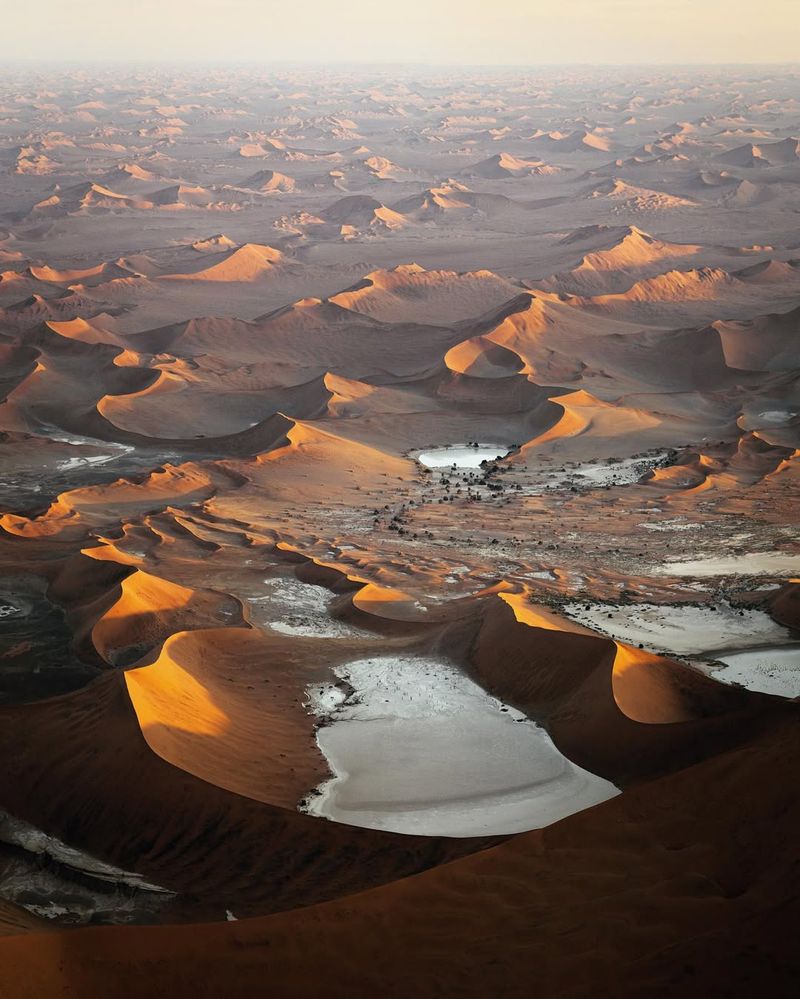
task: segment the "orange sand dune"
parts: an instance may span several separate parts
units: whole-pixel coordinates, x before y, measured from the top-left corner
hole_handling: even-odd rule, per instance
[[[36,203],[31,210],[31,217],[56,217],[68,214],[98,210],[104,211],[123,208],[138,210],[145,210],[153,207],[153,202],[146,197],[126,196],[93,182],[88,182],[63,189],[57,188],[53,194]]]
[[[162,470],[151,473],[140,483],[121,480],[105,486],[86,487],[61,494],[41,517],[31,519],[11,514],[0,517],[0,526],[8,533],[26,537],[59,535],[84,536],[88,529],[143,512],[166,503],[195,503],[213,495],[217,482],[230,480],[222,472],[207,470],[199,465],[188,463],[181,466],[165,466]]]
[[[116,263],[103,263],[93,267],[73,270],[59,271],[46,266],[29,268],[31,274],[39,280],[59,284],[75,284],[80,283],[86,286],[91,283],[90,279],[97,279],[101,281],[110,280],[116,277],[130,277],[132,272]]]
[[[543,141],[562,151],[593,150],[606,152],[611,149],[611,141],[606,137],[593,132],[577,129],[570,133],[565,133],[554,131],[542,136]]]
[[[245,180],[240,182],[240,186],[246,189],[256,190],[269,193],[278,192],[287,193],[295,190],[297,183],[295,179],[285,174],[270,170],[263,170],[257,172]]]
[[[309,419],[324,414],[330,396],[320,376],[301,381],[308,372],[300,372],[283,380],[271,364],[251,365],[229,372],[220,372],[218,363],[204,359],[192,364],[176,361],[160,366],[157,380],[142,390],[115,396],[104,396],[97,404],[98,412],[114,426],[138,435],[156,440],[167,434],[172,438],[196,439],[213,438],[244,431],[279,413],[291,418]]]
[[[506,153],[498,153],[462,171],[466,177],[479,177],[487,179],[508,179],[516,177],[551,175],[559,172],[559,168],[547,164],[540,160],[528,160]]]
[[[292,809],[305,791],[323,779],[327,770],[313,742],[313,719],[297,700],[304,687],[293,682],[294,669],[301,663],[308,683],[325,674],[319,643],[291,643],[267,640],[259,631],[234,630],[173,632],[153,664],[125,673],[127,689],[145,739],[152,750],[168,762],[212,784],[257,800]]]
[[[182,280],[199,281],[242,282],[254,281],[271,274],[283,261],[283,255],[270,247],[249,243],[234,250],[221,261],[208,267],[188,273],[163,274],[159,276],[159,280],[170,281]]]
[[[386,208],[379,201],[371,197],[354,195],[343,198],[321,211],[319,216],[325,221],[354,225],[367,225],[379,217],[378,213]]]
[[[101,313],[88,319],[80,317],[62,322],[51,320],[47,322],[48,327],[61,337],[79,340],[86,343],[103,343],[120,346],[122,342],[115,329],[115,317]]]
[[[240,609],[235,600],[212,591],[197,591],[137,570],[121,581],[119,597],[93,626],[91,636],[93,645],[106,661],[116,666],[133,657],[139,657],[177,632],[212,626],[216,623],[234,624],[241,619]]]
[[[377,386],[351,379],[347,379],[327,372],[324,377],[324,385],[331,395],[327,405],[327,414],[334,419],[352,419],[357,417],[378,414],[416,414],[427,411],[434,411],[437,407],[436,401],[424,392],[395,389],[384,386]]]
[[[569,394],[559,396],[552,400],[563,409],[563,416],[554,426],[526,444],[525,448],[538,449],[545,445],[557,450],[565,439],[585,436],[589,438],[580,450],[590,456],[598,441],[612,441],[615,437],[627,435],[635,431],[640,433],[648,429],[658,427],[661,421],[656,416],[649,413],[602,402],[585,391],[580,390]]]
[[[797,260],[781,261],[771,259],[739,270],[734,275],[737,279],[756,285],[763,283],[782,282],[788,280],[798,281],[800,269],[800,264]]]
[[[789,371],[797,369],[800,364],[796,334],[797,324],[800,317],[800,307],[789,312],[764,316],[748,321],[721,321],[714,323],[714,328],[718,331],[727,363],[733,368],[760,371]]]
[[[0,317],[5,327],[15,330],[27,330],[49,320],[66,321],[82,316],[93,316],[105,311],[102,304],[87,295],[74,290],[61,292],[46,298],[39,294],[35,293],[0,310]]]
[[[721,747],[737,743],[753,712],[769,711],[769,699],[724,687],[688,667],[590,634],[569,624],[564,631],[557,620],[529,612],[526,599],[503,595],[490,604],[470,653],[472,670],[485,687],[544,723],[561,751],[584,767],[589,759],[594,771],[623,785],[648,773],[671,771],[697,759],[699,731],[704,730],[703,744]],[[547,665],[557,661],[560,667],[553,672]]]
[[[34,295],[45,296],[53,293],[52,287],[44,280],[37,278],[30,268],[25,271],[19,272],[12,270],[0,272],[0,295],[6,303],[13,304],[25,298],[29,298]]]
[[[616,303],[633,302],[674,302],[718,299],[725,295],[735,294],[737,289],[737,277],[720,268],[700,268],[688,270],[670,270],[658,275],[635,282],[627,291],[614,295],[599,295],[592,298],[583,300],[587,304],[609,307],[613,307]]]
[[[463,195],[470,193],[467,187],[454,180],[440,187],[429,188],[420,195],[414,195],[404,199],[394,205],[394,210],[402,214],[420,221],[431,218],[436,219],[448,213],[467,210],[471,208],[471,203]]]
[[[194,241],[191,247],[199,252],[210,253],[216,253],[223,252],[236,248],[236,242],[222,233],[203,239]]]
[[[672,244],[657,239],[634,226],[628,226],[618,235],[614,234],[604,247],[587,252],[572,269],[555,275],[549,282],[554,287],[576,288],[587,287],[601,288],[604,280],[618,278],[617,272],[635,271],[644,267],[662,266],[680,258],[688,258],[696,256],[702,248],[695,244]]]
[[[608,181],[593,187],[587,193],[587,197],[598,198],[607,198],[613,201],[627,203],[633,210],[648,211],[694,207],[697,203],[688,199],[628,183],[618,178],[612,178]]]
[[[462,274],[445,271],[427,271],[417,265],[410,264],[399,266],[390,271],[379,271],[367,274],[359,286],[330,297],[331,302],[344,308],[369,315],[384,322],[452,322],[470,317],[498,306],[514,296],[519,290],[513,284],[489,272],[483,271]]]
[[[522,359],[513,351],[482,336],[470,340],[464,341],[453,348],[445,355],[445,362],[450,369],[455,372],[481,378],[493,378],[506,377],[511,373],[519,372],[524,366]]]

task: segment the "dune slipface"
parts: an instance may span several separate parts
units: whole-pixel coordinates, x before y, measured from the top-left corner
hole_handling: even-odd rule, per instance
[[[745,997],[795,994],[800,814],[792,774],[800,756],[800,359],[799,82],[789,69],[597,70],[398,71],[223,68],[214,71],[33,68],[0,74],[0,992],[4,999],[303,996]]]

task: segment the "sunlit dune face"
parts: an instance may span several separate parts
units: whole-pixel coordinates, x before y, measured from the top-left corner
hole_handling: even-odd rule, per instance
[[[526,593],[501,593],[500,598],[511,607],[517,621],[530,627],[554,631],[564,631],[587,635],[592,633],[586,629],[532,602],[530,594]]]
[[[169,741],[168,731],[172,730],[206,737],[223,737],[230,724],[228,717],[217,707],[205,687],[171,657],[171,647],[181,641],[178,634],[166,644],[158,661],[151,666],[126,672],[125,679],[129,694],[145,738],[157,732],[159,746],[164,738]]]
[[[105,615],[106,619],[123,618],[144,610],[156,612],[160,611],[175,610],[186,606],[192,598],[192,591],[184,587],[137,572],[123,580],[121,585],[122,596],[109,610]]]
[[[697,717],[697,705],[692,703],[691,696],[681,692],[681,679],[675,674],[674,664],[663,657],[617,641],[610,674],[601,678],[601,687],[608,684],[616,706],[626,718],[648,725],[663,725],[692,720]],[[524,593],[501,593],[501,599],[511,607],[518,622],[532,628],[564,633],[565,638],[570,635],[594,636],[600,641],[602,636],[568,618],[531,603],[531,595]],[[565,644],[564,655],[570,655]]]
[[[357,608],[378,616],[397,617],[401,619],[409,615],[415,617],[413,597],[401,591],[382,586],[367,584],[353,597],[353,605]]]
[[[614,698],[619,709],[628,717],[637,722],[659,725],[692,720],[695,715],[677,689],[675,681],[661,658],[617,641],[612,674],[612,685]]]

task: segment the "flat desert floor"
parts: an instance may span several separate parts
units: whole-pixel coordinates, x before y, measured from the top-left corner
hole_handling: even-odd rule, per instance
[[[727,997],[796,994],[800,885],[796,776],[800,750],[800,75],[780,69],[474,71],[150,69],[5,70],[0,77],[0,988],[3,999],[292,996]]]

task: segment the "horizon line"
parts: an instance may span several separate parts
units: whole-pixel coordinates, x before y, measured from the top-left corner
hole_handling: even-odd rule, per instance
[[[18,55],[6,60],[0,70],[0,75],[10,67],[25,65],[85,67],[90,66],[209,66],[255,67],[266,68],[270,66],[319,68],[342,67],[377,69],[403,68],[458,69],[466,70],[485,69],[502,69],[515,70],[595,68],[604,69],[650,69],[654,67],[679,69],[694,68],[793,68],[800,74],[800,60],[711,61],[707,62],[694,61],[590,62],[586,61],[523,63],[465,63],[426,60],[392,60],[380,61],[332,59],[320,60],[278,58],[260,59],[237,59],[221,57],[183,57],[161,58],[133,57],[83,57],[67,58]]]

